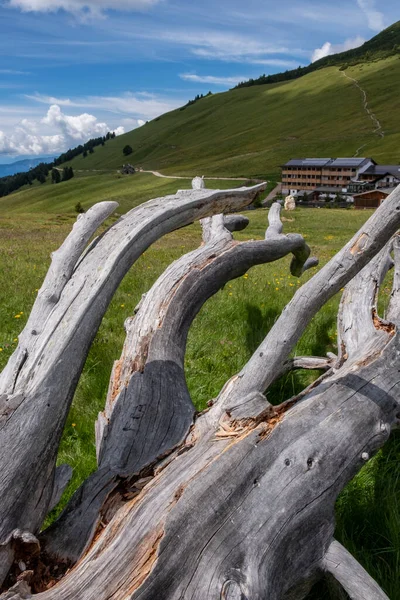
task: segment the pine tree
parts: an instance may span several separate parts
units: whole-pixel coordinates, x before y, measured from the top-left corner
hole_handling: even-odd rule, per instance
[[[60,182],[61,181],[61,177],[60,173],[58,169],[52,169],[52,183],[56,184]]]

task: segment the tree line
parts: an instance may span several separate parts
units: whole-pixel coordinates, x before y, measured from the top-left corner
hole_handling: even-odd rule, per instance
[[[48,176],[51,170],[51,177],[52,183],[57,183],[71,179],[74,176],[72,167],[66,168],[61,172],[54,168],[71,160],[81,154],[85,157],[89,154],[94,153],[94,148],[98,146],[103,146],[107,141],[116,137],[115,132],[109,132],[104,136],[91,139],[83,145],[80,145],[73,149],[70,149],[58,157],[51,163],[41,163],[35,167],[26,172],[17,173],[17,174],[0,178],[0,197],[6,196],[26,185],[32,185],[35,180],[42,184],[46,182]]]
[[[188,101],[186,105],[182,106],[179,110],[182,111],[189,106],[193,105],[194,104],[198,101],[204,98],[208,97],[212,95],[212,93],[210,90],[208,93],[204,95],[202,94],[197,94],[194,99]]]

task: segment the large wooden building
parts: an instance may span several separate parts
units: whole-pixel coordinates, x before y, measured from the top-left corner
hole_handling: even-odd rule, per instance
[[[353,180],[358,180],[363,173],[377,164],[370,158],[309,158],[305,159],[293,159],[282,166],[282,194],[295,194],[301,191],[311,192],[317,188],[328,188],[333,189],[338,193],[348,193],[348,187]]]

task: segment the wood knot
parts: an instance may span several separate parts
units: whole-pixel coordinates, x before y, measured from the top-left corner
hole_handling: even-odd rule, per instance
[[[232,580],[227,580],[224,585],[221,592],[221,600],[247,600],[247,597],[242,593],[241,586],[236,582]]]

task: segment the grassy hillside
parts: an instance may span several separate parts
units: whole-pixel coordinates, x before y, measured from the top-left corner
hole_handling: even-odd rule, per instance
[[[77,171],[94,169],[115,170],[128,161],[137,166],[177,175],[192,175],[197,174],[235,176],[279,175],[279,165],[292,157],[311,156],[353,156],[362,145],[362,155],[371,156],[380,162],[400,162],[400,113],[397,108],[400,73],[400,61],[397,56],[348,68],[346,74],[358,80],[367,93],[370,106],[382,123],[385,133],[384,139],[373,133],[374,126],[363,108],[361,92],[337,67],[328,67],[293,81],[233,90],[202,99],[191,106],[165,114],[142,127],[108,142],[86,158],[79,156],[70,163]],[[135,150],[127,159],[123,156],[122,149],[127,143]]]

